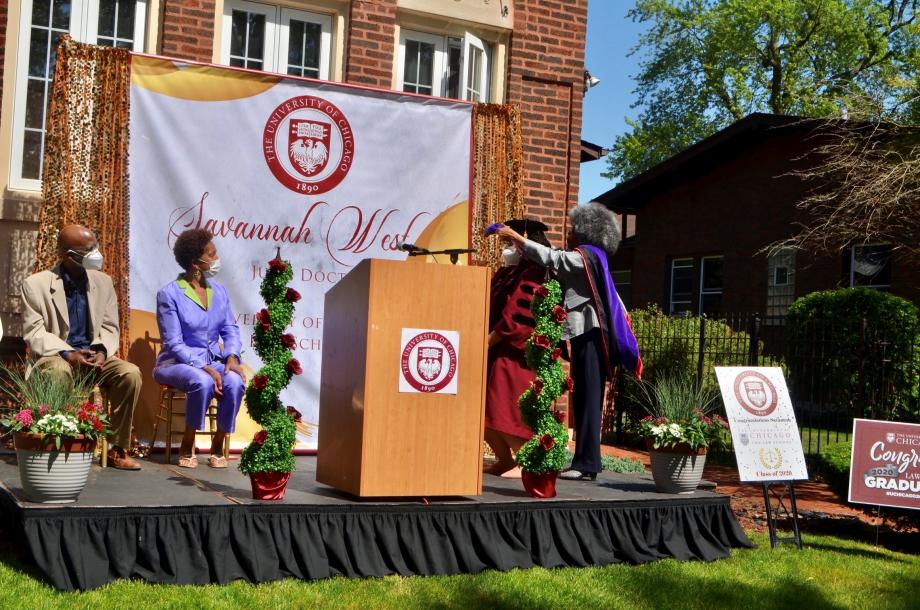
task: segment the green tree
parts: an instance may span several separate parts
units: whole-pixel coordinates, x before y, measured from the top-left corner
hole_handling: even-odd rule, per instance
[[[920,91],[920,28],[917,18],[919,0],[638,0],[628,16],[637,22],[647,22],[650,26],[631,53],[643,56],[636,87],[638,118],[628,121],[632,131],[618,137],[609,156],[607,177],[624,179],[634,176],[752,112],[819,117],[839,116],[844,109],[851,116],[905,120],[920,112],[917,96]]]

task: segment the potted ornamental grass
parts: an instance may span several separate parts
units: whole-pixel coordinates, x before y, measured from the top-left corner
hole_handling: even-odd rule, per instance
[[[288,285],[294,276],[290,262],[280,259],[280,252],[270,261],[259,291],[267,306],[257,313],[254,337],[255,350],[264,363],[250,381],[245,394],[247,410],[251,418],[262,427],[242,453],[239,470],[250,477],[253,498],[264,500],[280,500],[284,497],[287,483],[295,466],[293,451],[296,438],[296,424],[301,421],[301,414],[295,408],[283,405],[279,395],[295,375],[303,373],[298,359],[292,357],[292,351],[296,344],[295,337],[285,331],[291,326],[295,304],[302,296]]]
[[[537,498],[550,498],[556,495],[555,485],[558,474],[565,466],[568,460],[566,449],[568,440],[564,414],[553,408],[555,401],[563,391],[572,389],[572,380],[566,375],[560,359],[561,351],[557,346],[561,338],[563,326],[567,314],[561,305],[563,293],[557,280],[550,280],[535,290],[531,306],[535,328],[525,347],[525,356],[528,368],[534,372],[534,378],[529,388],[523,392],[519,399],[523,422],[534,431],[533,437],[523,445],[517,454],[516,459],[522,470],[522,481],[527,495]]]
[[[73,380],[63,376],[35,370],[29,377],[18,371],[3,367],[6,379],[2,389],[21,406],[8,412],[0,421],[13,437],[24,496],[29,501],[43,503],[68,503],[76,500],[86,484],[97,441],[110,432],[107,414],[103,407],[89,399],[93,385],[89,375],[75,375]]]
[[[718,405],[719,394],[717,388],[699,385],[689,376],[676,374],[662,377],[652,381],[636,381],[633,397],[648,412],[635,426],[636,432],[645,439],[649,451],[653,478],[658,492],[686,494],[695,491],[701,479],[708,449],[724,443],[724,432],[728,427],[727,421],[715,412]]]

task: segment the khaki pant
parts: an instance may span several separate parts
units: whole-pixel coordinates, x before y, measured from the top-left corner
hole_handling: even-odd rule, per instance
[[[140,394],[142,379],[139,368],[133,364],[114,357],[109,357],[98,371],[93,374],[92,381],[105,388],[110,406],[110,420],[112,431],[108,438],[111,444],[126,450],[130,448],[131,433],[134,411]],[[36,361],[31,372],[39,370],[49,374],[65,376],[69,380],[74,379],[71,365],[61,357],[56,355],[43,357]]]

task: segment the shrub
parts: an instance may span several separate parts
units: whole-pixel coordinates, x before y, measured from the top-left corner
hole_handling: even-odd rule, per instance
[[[789,381],[795,395],[830,403],[846,410],[849,414],[880,419],[918,421],[918,387],[916,376],[920,368],[920,324],[917,307],[905,299],[869,288],[847,288],[812,293],[797,300],[790,306],[787,318],[787,360],[789,364]]]

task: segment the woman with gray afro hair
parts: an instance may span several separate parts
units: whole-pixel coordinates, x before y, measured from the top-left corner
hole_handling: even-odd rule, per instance
[[[571,222],[571,234],[579,244],[590,244],[599,247],[609,256],[613,256],[617,251],[621,238],[620,227],[614,214],[602,204],[593,202],[586,205],[579,205],[572,209],[569,214]]]
[[[607,261],[617,250],[620,240],[620,229],[613,213],[597,202],[577,207],[570,211],[571,226],[567,243],[573,250],[556,250],[524,237],[510,227],[500,224],[494,232],[503,240],[514,246],[528,259],[552,271],[562,286],[564,294],[565,325],[562,338],[571,342],[571,376],[574,383],[572,400],[574,415],[571,419],[577,434],[575,454],[571,466],[559,477],[574,480],[595,480],[600,469],[600,434],[601,412],[606,382],[613,377],[614,368],[620,366],[640,377],[642,366],[638,346],[623,305],[616,292]]]

